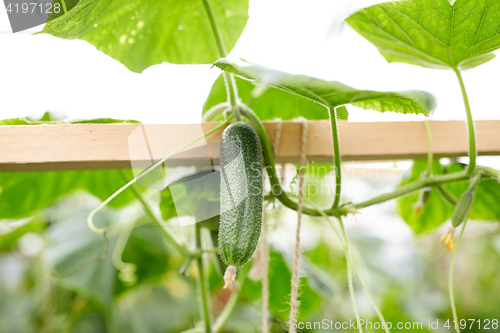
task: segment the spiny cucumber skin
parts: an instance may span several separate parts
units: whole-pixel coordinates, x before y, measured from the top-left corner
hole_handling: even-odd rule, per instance
[[[226,128],[222,135],[220,156],[221,170],[221,211],[219,229],[219,248],[222,259],[226,264],[238,267],[243,265],[250,260],[257,246],[261,231],[263,209],[262,154],[262,147],[259,139],[254,129],[248,124],[241,122],[231,124]],[[243,198],[239,204],[232,199],[236,197]],[[234,162],[238,155],[240,159],[241,165]]]
[[[471,190],[467,190],[460,198],[458,202],[452,216],[452,223],[453,227],[457,227],[465,221],[468,217],[470,213],[474,199],[474,192]]]

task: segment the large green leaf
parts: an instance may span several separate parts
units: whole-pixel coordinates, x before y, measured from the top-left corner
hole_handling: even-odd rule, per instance
[[[105,306],[109,306],[113,298],[117,270],[113,267],[111,254],[116,242],[117,236],[109,238],[109,247],[105,261],[96,260],[102,258],[105,248],[105,243],[102,236],[94,233],[89,229],[85,221],[89,211],[79,209],[68,217],[64,214],[58,214],[55,222],[47,233],[48,243],[44,258],[59,276],[59,283],[65,287],[91,297]],[[104,221],[98,221],[98,225],[102,225]]]
[[[271,86],[303,97],[331,108],[335,108],[347,104],[351,104],[358,107],[369,110],[374,110],[382,112],[391,111],[402,113],[410,113],[423,114],[427,115],[435,108],[436,104],[434,97],[427,92],[415,90],[396,92],[381,92],[366,90],[359,90],[345,85],[336,81],[327,81],[303,75],[294,75],[242,61],[234,61],[226,59],[220,59],[214,65],[225,71],[229,72],[258,83],[262,87]]]
[[[160,280],[161,276],[166,273],[168,269],[172,269],[169,264],[170,257],[168,248],[162,234],[158,231],[158,227],[149,224],[145,224],[134,228],[128,240],[122,256],[123,263],[134,263],[137,269],[135,273],[137,277],[137,285],[141,284],[145,282],[151,283]],[[116,294],[121,293],[127,290],[127,286],[121,281],[119,281],[115,291]],[[138,224],[142,220],[149,220],[150,216],[145,216],[135,223]]]
[[[202,0],[167,1],[157,0],[131,0],[127,1],[111,0],[81,0],[72,10],[46,24],[42,32],[69,39],[82,39],[92,44],[99,50],[119,61],[135,72],[141,72],[150,66],[164,62],[179,64],[207,64],[213,62],[219,57],[212,29]],[[221,34],[229,51],[233,48],[244,28],[248,18],[248,0],[209,0]]]
[[[421,212],[417,213],[413,208],[418,199],[418,193],[414,193],[405,197],[398,199],[397,204],[398,212],[407,224],[413,229],[416,234],[424,233],[438,227],[446,221],[450,219],[453,213],[454,207],[445,202],[441,197],[438,190],[435,187],[432,191],[428,201]],[[496,222],[500,222],[500,208],[497,203],[500,202],[500,183],[492,179],[483,179],[478,189],[471,211],[470,219],[475,220],[479,220]],[[401,182],[400,186],[419,180],[422,173],[426,170],[427,162],[424,160],[416,160],[410,174]],[[436,160],[433,165],[433,174],[438,174],[459,172],[465,169],[464,165],[457,163],[452,164],[444,170],[440,163]],[[467,181],[456,182],[443,185],[443,187],[450,191],[458,198],[466,191],[469,185]]]
[[[107,198],[126,183],[120,171],[116,170],[98,170],[94,171],[55,171],[33,172],[0,172],[0,219],[5,218],[13,218],[28,215],[39,209],[55,203],[58,198],[77,190],[84,190],[103,200]],[[115,207],[123,206],[136,198],[133,192],[131,191],[125,191],[110,202],[109,205]],[[131,180],[132,173],[127,171]]]
[[[399,214],[404,220],[413,230],[417,234],[424,233],[438,227],[446,221],[451,218],[454,208],[442,199],[438,189],[434,188],[431,192],[430,197],[420,213],[414,210],[414,204],[418,201],[419,193],[415,193],[397,200],[397,209]],[[426,170],[427,164],[427,160],[417,160],[414,164],[410,175],[401,182],[400,186],[406,185],[420,179],[422,173]],[[443,173],[442,167],[437,159],[433,165],[433,174],[438,175]]]
[[[183,178],[171,184],[161,192],[161,198],[160,207],[163,219],[167,220],[175,216],[188,215],[196,216],[198,222],[203,221],[212,217],[219,215],[220,209],[220,177],[218,171],[214,172],[210,171],[202,171],[195,174]],[[172,195],[171,189],[175,186],[175,199]]]
[[[449,0],[407,0],[382,3],[361,10],[351,16],[347,20],[351,27],[376,46],[382,55],[390,62],[401,62],[433,68],[458,68],[465,69],[475,67],[494,58],[494,54],[490,53],[500,47],[500,0],[457,0],[452,6]]]
[[[491,179],[483,179],[476,194],[475,200],[471,210],[471,219],[476,220],[491,221],[500,222],[500,208],[498,204],[500,201],[500,184],[497,180]],[[444,186],[458,197],[462,195],[467,189],[469,184],[465,181],[453,183]],[[465,166],[463,164],[455,163],[448,168],[448,172],[459,172],[465,170]]]
[[[248,81],[236,77],[236,82],[239,96],[243,102],[254,110],[261,120],[269,120],[277,118],[284,120],[288,120],[296,118],[300,116],[311,120],[328,119],[329,115],[325,107],[319,104],[303,98],[299,96],[290,94],[284,91],[277,89],[268,89],[261,95],[255,98],[252,95],[255,85]],[[226,88],[222,74],[215,82],[205,103],[203,109],[203,114],[212,107],[227,100],[226,93]],[[348,115],[346,108],[337,113],[339,119],[347,119]]]

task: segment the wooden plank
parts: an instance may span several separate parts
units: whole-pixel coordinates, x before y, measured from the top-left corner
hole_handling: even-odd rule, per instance
[[[182,125],[98,124],[76,124],[21,126],[0,126],[0,171],[21,171],[87,169],[126,168],[133,166],[144,166],[149,163],[151,150],[153,159],[157,160],[199,135],[215,127],[213,123]],[[342,156],[344,161],[425,158],[427,151],[427,136],[424,124],[420,122],[398,122],[360,123],[339,121],[339,130]],[[468,146],[465,121],[430,121],[434,139],[434,151],[437,157],[467,156]],[[308,126],[307,145],[308,160],[320,162],[332,161],[332,147],[329,121],[311,121]],[[223,131],[218,131],[172,158],[169,165],[193,165],[210,163],[210,155],[217,164],[219,154],[217,145]],[[300,155],[301,124],[296,122],[283,122],[277,162],[297,162]],[[500,155],[500,120],[476,121],[477,142],[480,155]],[[265,122],[265,127],[272,143],[276,133],[276,122]]]

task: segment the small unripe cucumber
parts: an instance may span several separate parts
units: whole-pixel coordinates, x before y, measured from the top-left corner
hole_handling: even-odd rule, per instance
[[[419,195],[417,202],[413,205],[413,209],[416,214],[421,215],[423,212],[424,207],[428,201],[430,197],[432,189],[430,188],[424,188],[420,190]]]
[[[221,173],[221,192],[220,196],[221,208],[219,231],[219,248],[222,259],[229,266],[225,276],[226,288],[234,282],[236,268],[243,265],[250,260],[256,249],[261,231],[263,209],[262,150],[261,144],[256,132],[249,124],[238,122],[232,124],[225,129],[222,136],[220,153]]]
[[[452,223],[453,227],[457,227],[465,221],[469,216],[472,206],[474,199],[474,191],[469,189],[464,193],[458,201],[455,209],[452,216]]]

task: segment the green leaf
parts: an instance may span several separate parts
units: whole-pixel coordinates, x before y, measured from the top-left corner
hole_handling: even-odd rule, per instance
[[[0,125],[33,125],[27,119],[23,118],[9,118],[11,119],[6,119],[0,120]]]
[[[427,115],[435,108],[436,104],[434,97],[427,92],[415,90],[396,92],[381,92],[366,90],[358,90],[336,81],[327,81],[302,75],[294,75],[242,61],[233,61],[226,59],[220,59],[214,65],[223,70],[237,75],[257,83],[262,86],[269,86],[280,89],[293,94],[301,96],[330,108],[334,108],[349,104],[369,110],[374,110],[382,112],[391,111],[402,113],[410,113],[423,114]]]
[[[210,170],[200,172],[183,178],[171,184],[161,192],[161,198],[160,207],[162,214],[162,219],[167,220],[176,216],[185,215],[189,214],[197,217],[197,222],[202,221],[219,215],[220,209],[220,177],[218,171],[214,172]],[[175,186],[175,198],[172,197],[171,188]]]
[[[104,306],[109,306],[112,301],[116,276],[116,270],[112,263],[111,255],[117,236],[109,238],[109,248],[105,261],[96,261],[97,258],[102,258],[105,247],[103,236],[94,233],[90,230],[85,222],[89,212],[83,209],[67,217],[59,215],[59,220],[54,223],[47,233],[48,243],[44,258],[51,267],[60,275],[59,282],[62,286],[93,298]]]
[[[239,96],[243,102],[254,110],[261,120],[269,120],[279,118],[282,120],[290,120],[299,117],[303,117],[310,120],[328,119],[329,115],[325,107],[319,104],[303,98],[299,96],[290,94],[284,91],[277,89],[267,89],[263,94],[256,98],[252,97],[252,92],[256,86],[250,82],[236,77],[236,82]],[[203,114],[212,107],[227,100],[225,83],[222,74],[215,82],[205,103],[203,109]],[[338,119],[347,119],[348,114],[346,109],[337,110]]]
[[[0,173],[0,219],[5,218],[12,218],[24,216],[31,214],[35,211],[53,204],[61,197],[77,190],[83,190],[88,192],[102,200],[106,199],[126,183],[120,171],[116,170],[93,170],[91,171],[55,171],[33,172],[4,172]],[[109,206],[116,207],[120,207],[130,202],[136,198],[132,191],[125,191],[110,202]],[[132,173],[127,171],[131,180]]]
[[[269,273],[269,307],[274,316],[282,320],[287,320],[289,315],[289,306],[291,287],[290,283],[292,275],[290,270],[282,254],[270,250]],[[299,318],[305,318],[312,313],[314,313],[321,304],[321,296],[310,287],[308,282],[309,278],[302,278],[301,280],[299,292],[300,312]]]
[[[0,120],[0,125],[24,125],[57,124],[68,123],[75,124],[92,123],[97,124],[120,123],[140,123],[139,121],[133,120],[128,120],[108,118],[99,118],[87,120],[77,120],[65,122],[55,117],[49,112],[45,112],[41,119],[32,119],[28,117],[24,118],[13,118]]]
[[[397,209],[398,213],[403,219],[413,230],[417,234],[425,233],[438,227],[450,218],[453,212],[454,207],[446,203],[441,197],[437,188],[433,188],[431,192],[430,197],[420,213],[417,213],[414,209],[414,205],[418,202],[419,193],[417,192],[397,200]],[[416,160],[411,171],[411,174],[402,181],[400,186],[406,185],[420,179],[422,172],[426,171],[427,165],[427,160]],[[433,166],[433,173],[436,175],[442,174],[443,170],[439,160],[435,160]]]
[[[175,271],[169,271],[163,284],[146,284],[121,296],[120,300],[116,304],[116,311],[113,317],[117,332],[172,333],[185,332],[198,319],[197,313],[198,309],[195,286],[190,280],[186,280],[178,276]]]
[[[169,262],[170,255],[167,245],[161,234],[156,227],[150,224],[146,224],[134,228],[129,238],[123,253],[122,258],[123,262],[128,263],[132,263],[136,265],[137,269],[135,273],[138,279],[137,284],[148,282],[156,282],[165,274],[170,267]],[[127,289],[120,280],[119,285],[116,292],[119,293]],[[149,215],[143,218],[149,219]]]
[[[500,184],[497,180],[491,179],[483,179],[481,182],[475,197],[473,206],[472,206],[470,218],[473,220],[478,220],[500,222],[500,208],[497,203],[500,202]],[[451,183],[444,186],[458,197],[459,197],[467,190],[469,183],[463,180],[463,182]],[[459,172],[465,170],[466,166],[462,164],[454,163],[448,169],[449,172]]]
[[[100,124],[119,123],[140,123],[139,121],[133,120],[127,120],[108,118],[95,118],[97,119],[86,120],[72,121],[69,123],[76,124],[91,123],[96,124]]]
[[[433,230],[451,218],[454,210],[454,207],[446,203],[441,197],[436,187],[432,191],[428,201],[419,215],[414,211],[413,206],[418,201],[418,192],[396,200],[398,212],[407,224],[413,229],[416,234],[424,233]],[[479,187],[471,211],[470,219],[496,222],[500,222],[500,209],[497,203],[500,202],[500,183],[492,179],[483,179]],[[401,182],[400,186],[405,185],[420,179],[422,173],[426,170],[427,164],[427,160],[416,160],[409,175]],[[446,173],[453,173],[465,170],[466,166],[458,163],[452,164],[446,168],[441,165],[438,160],[435,160],[433,166],[433,173],[436,175]],[[466,191],[469,185],[469,181],[460,181],[443,185],[443,186],[454,194],[458,198]]]
[[[347,20],[351,27],[368,40],[375,45],[388,62],[400,62],[432,68],[459,68],[463,69],[472,68],[493,59],[494,55],[489,53],[500,47],[500,0],[457,0],[452,6],[448,0],[407,0],[382,3],[361,10],[351,16]]]
[[[67,13],[47,23],[42,32],[66,39],[82,39],[92,44],[99,50],[119,61],[134,72],[141,72],[150,66],[164,62],[179,64],[210,64],[219,58],[214,35],[202,0],[167,1],[159,0],[132,0],[128,1],[108,0],[81,0],[74,8]],[[228,52],[233,48],[244,28],[248,18],[248,0],[209,0]]]
[[[56,14],[56,10],[52,10],[48,15],[47,21],[50,21],[63,15],[64,15],[64,12],[61,0],[53,0],[52,3],[52,7],[56,9],[59,5],[60,11]],[[69,11],[76,6],[79,1],[80,0],[64,0],[64,2],[66,6],[67,11]]]

